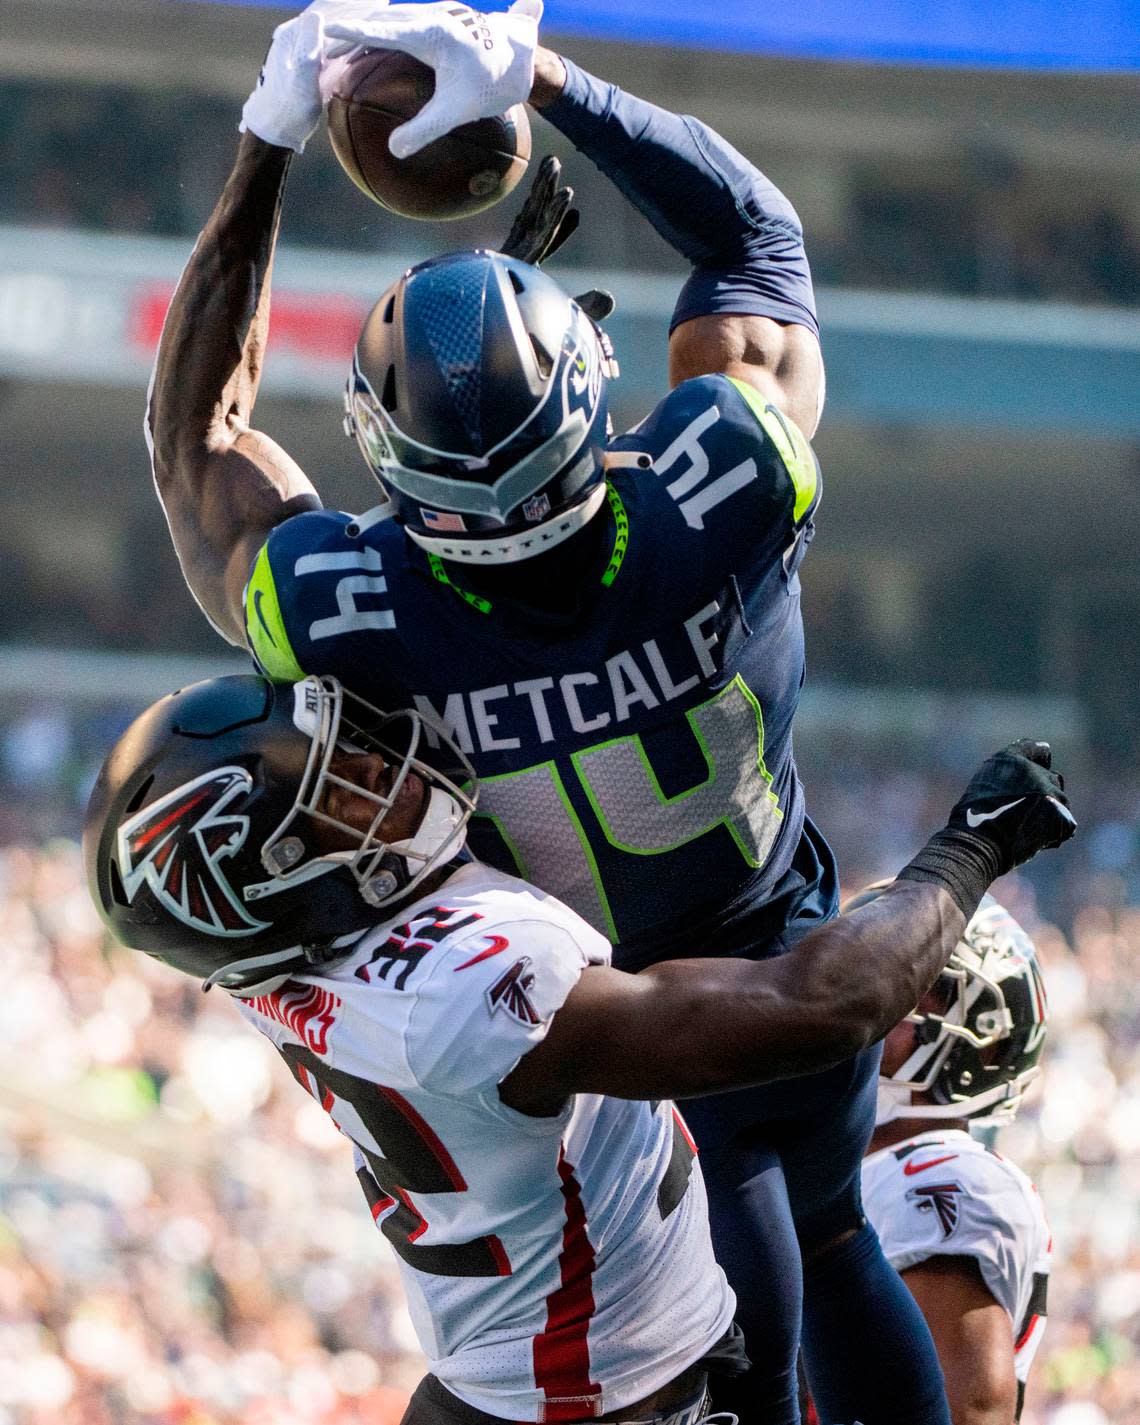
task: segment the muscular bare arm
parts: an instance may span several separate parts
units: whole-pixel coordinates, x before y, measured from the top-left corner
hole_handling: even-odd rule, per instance
[[[791,418],[810,439],[817,426],[824,399],[824,366],[818,337],[808,327],[766,316],[725,314],[699,316],[675,326],[669,341],[670,383],[674,386],[697,376],[720,373],[746,381]],[[557,53],[541,47],[536,51],[534,80],[529,101],[538,109],[549,108],[562,93],[568,79],[565,63]]]
[[[555,1017],[545,1040],[525,1057],[499,1087],[505,1102],[525,1113],[551,1113],[573,1092],[605,1093],[627,1098],[690,1097],[820,1069],[848,1058],[881,1037],[915,1005],[944,966],[965,926],[965,917],[945,890],[930,884],[900,880],[869,905],[813,931],[788,955],[760,962],[726,959],[672,961],[634,975],[599,967],[588,969]]]
[[[290,515],[321,506],[312,484],[288,454],[250,424],[262,370],[269,325],[270,278],[282,198],[292,153],[246,133],[241,139],[234,168],[176,288],[160,340],[146,418],[156,484],[186,581],[211,622],[231,643],[243,643],[242,590],[255,554],[272,528]]]
[[[1014,1425],[1017,1401],[1012,1328],[1008,1315],[986,1287],[976,1262],[966,1257],[934,1257],[901,1273],[930,1327],[944,1374],[953,1425]]]
[[[780,323],[763,316],[720,314],[697,317],[674,328],[669,343],[669,371],[671,387],[701,375],[720,373],[746,382],[793,420],[809,439],[815,434],[823,406],[825,386],[824,365],[819,342],[814,333],[803,326]]]

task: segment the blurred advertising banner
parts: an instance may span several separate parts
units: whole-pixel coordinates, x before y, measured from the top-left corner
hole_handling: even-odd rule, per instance
[[[1032,431],[1085,431],[1101,437],[1140,438],[1140,323],[1134,310],[828,288],[817,291],[829,375],[829,413],[840,419]],[[64,230],[0,226],[0,375],[31,380],[60,380],[145,390],[168,302],[190,248],[185,240],[85,234]],[[376,297],[417,257],[393,251],[359,255],[282,245],[276,261],[264,389],[281,394],[339,401],[356,336]],[[665,336],[679,278],[620,271],[563,268],[558,274],[573,291],[596,285],[616,293],[619,310],[607,324],[623,365],[619,393],[624,408],[640,416],[668,386]]]
[[[549,32],[611,40],[758,52],[806,58],[892,63],[1082,70],[1140,69],[1140,0],[1001,0],[947,0],[934,6],[927,0],[802,0],[794,6],[760,5],[751,0],[715,5],[674,0],[547,0],[544,25]],[[300,8],[293,0],[270,0],[292,10]],[[503,9],[502,3],[488,3],[486,9]],[[265,3],[261,0],[232,0],[236,3]]]

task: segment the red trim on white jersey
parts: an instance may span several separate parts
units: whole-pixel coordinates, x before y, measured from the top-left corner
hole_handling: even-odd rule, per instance
[[[573,1165],[568,1162],[563,1144],[559,1149],[558,1170],[565,1207],[562,1248],[559,1256],[560,1284],[547,1296],[547,1319],[544,1331],[533,1339],[534,1379],[545,1395],[538,1419],[547,1422],[577,1421],[601,1414],[601,1389],[591,1378],[588,1342],[589,1327],[595,1311],[592,1280],[595,1267],[595,1253],[588,1236],[586,1215]]]
[[[1032,1314],[1024,1328],[1020,1337],[1015,1343],[1014,1348],[1015,1353],[1020,1352],[1032,1335],[1041,1317],[1037,1314]]]
[[[432,1128],[403,1095],[384,1085],[376,1084],[377,1092],[395,1108],[408,1122],[439,1165],[455,1191],[460,1192],[467,1191],[467,1184],[452,1156]]]
[[[698,1155],[698,1147],[689,1130],[681,1114],[677,1108],[673,1105],[672,1112],[674,1121],[694,1156]]]

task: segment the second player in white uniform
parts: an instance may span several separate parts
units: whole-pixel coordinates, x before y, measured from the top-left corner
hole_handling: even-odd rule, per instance
[[[1046,1031],[1047,1009],[1043,980],[1032,941],[1001,905],[986,895],[940,981],[886,1041],[877,1130],[862,1168],[863,1205],[890,1262],[903,1276],[926,1311],[945,1372],[954,1425],[1019,1419],[1031,1366],[1044,1331],[1053,1239],[1039,1194],[1023,1170],[971,1134],[968,1125],[993,1129],[1012,1118],[1035,1074]]]
[[[1052,1236],[1038,1192],[1023,1170],[961,1130],[927,1132],[866,1157],[861,1175],[864,1207],[879,1234],[887,1258],[900,1273],[935,1258],[960,1257],[976,1263],[988,1292],[1008,1316],[1013,1336],[1013,1367],[1017,1383],[1018,1415],[1031,1365],[1045,1330],[1048,1281],[1052,1255]]]

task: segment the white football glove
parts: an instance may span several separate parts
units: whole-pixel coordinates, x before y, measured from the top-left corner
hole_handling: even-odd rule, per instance
[[[276,28],[256,86],[243,108],[240,130],[251,132],[268,143],[300,152],[320,121],[322,109],[319,79],[326,44],[325,24],[330,14],[349,7],[352,0],[315,0],[303,12]],[[378,13],[386,0],[372,0],[371,7]]]
[[[326,16],[324,30],[330,42],[327,53],[333,57],[357,47],[400,50],[433,68],[437,79],[433,97],[417,115],[391,132],[389,147],[395,157],[405,159],[462,124],[501,113],[530,97],[543,0],[515,0],[508,11],[485,14],[449,0],[436,3],[378,5],[369,0],[345,0],[344,6]]]

